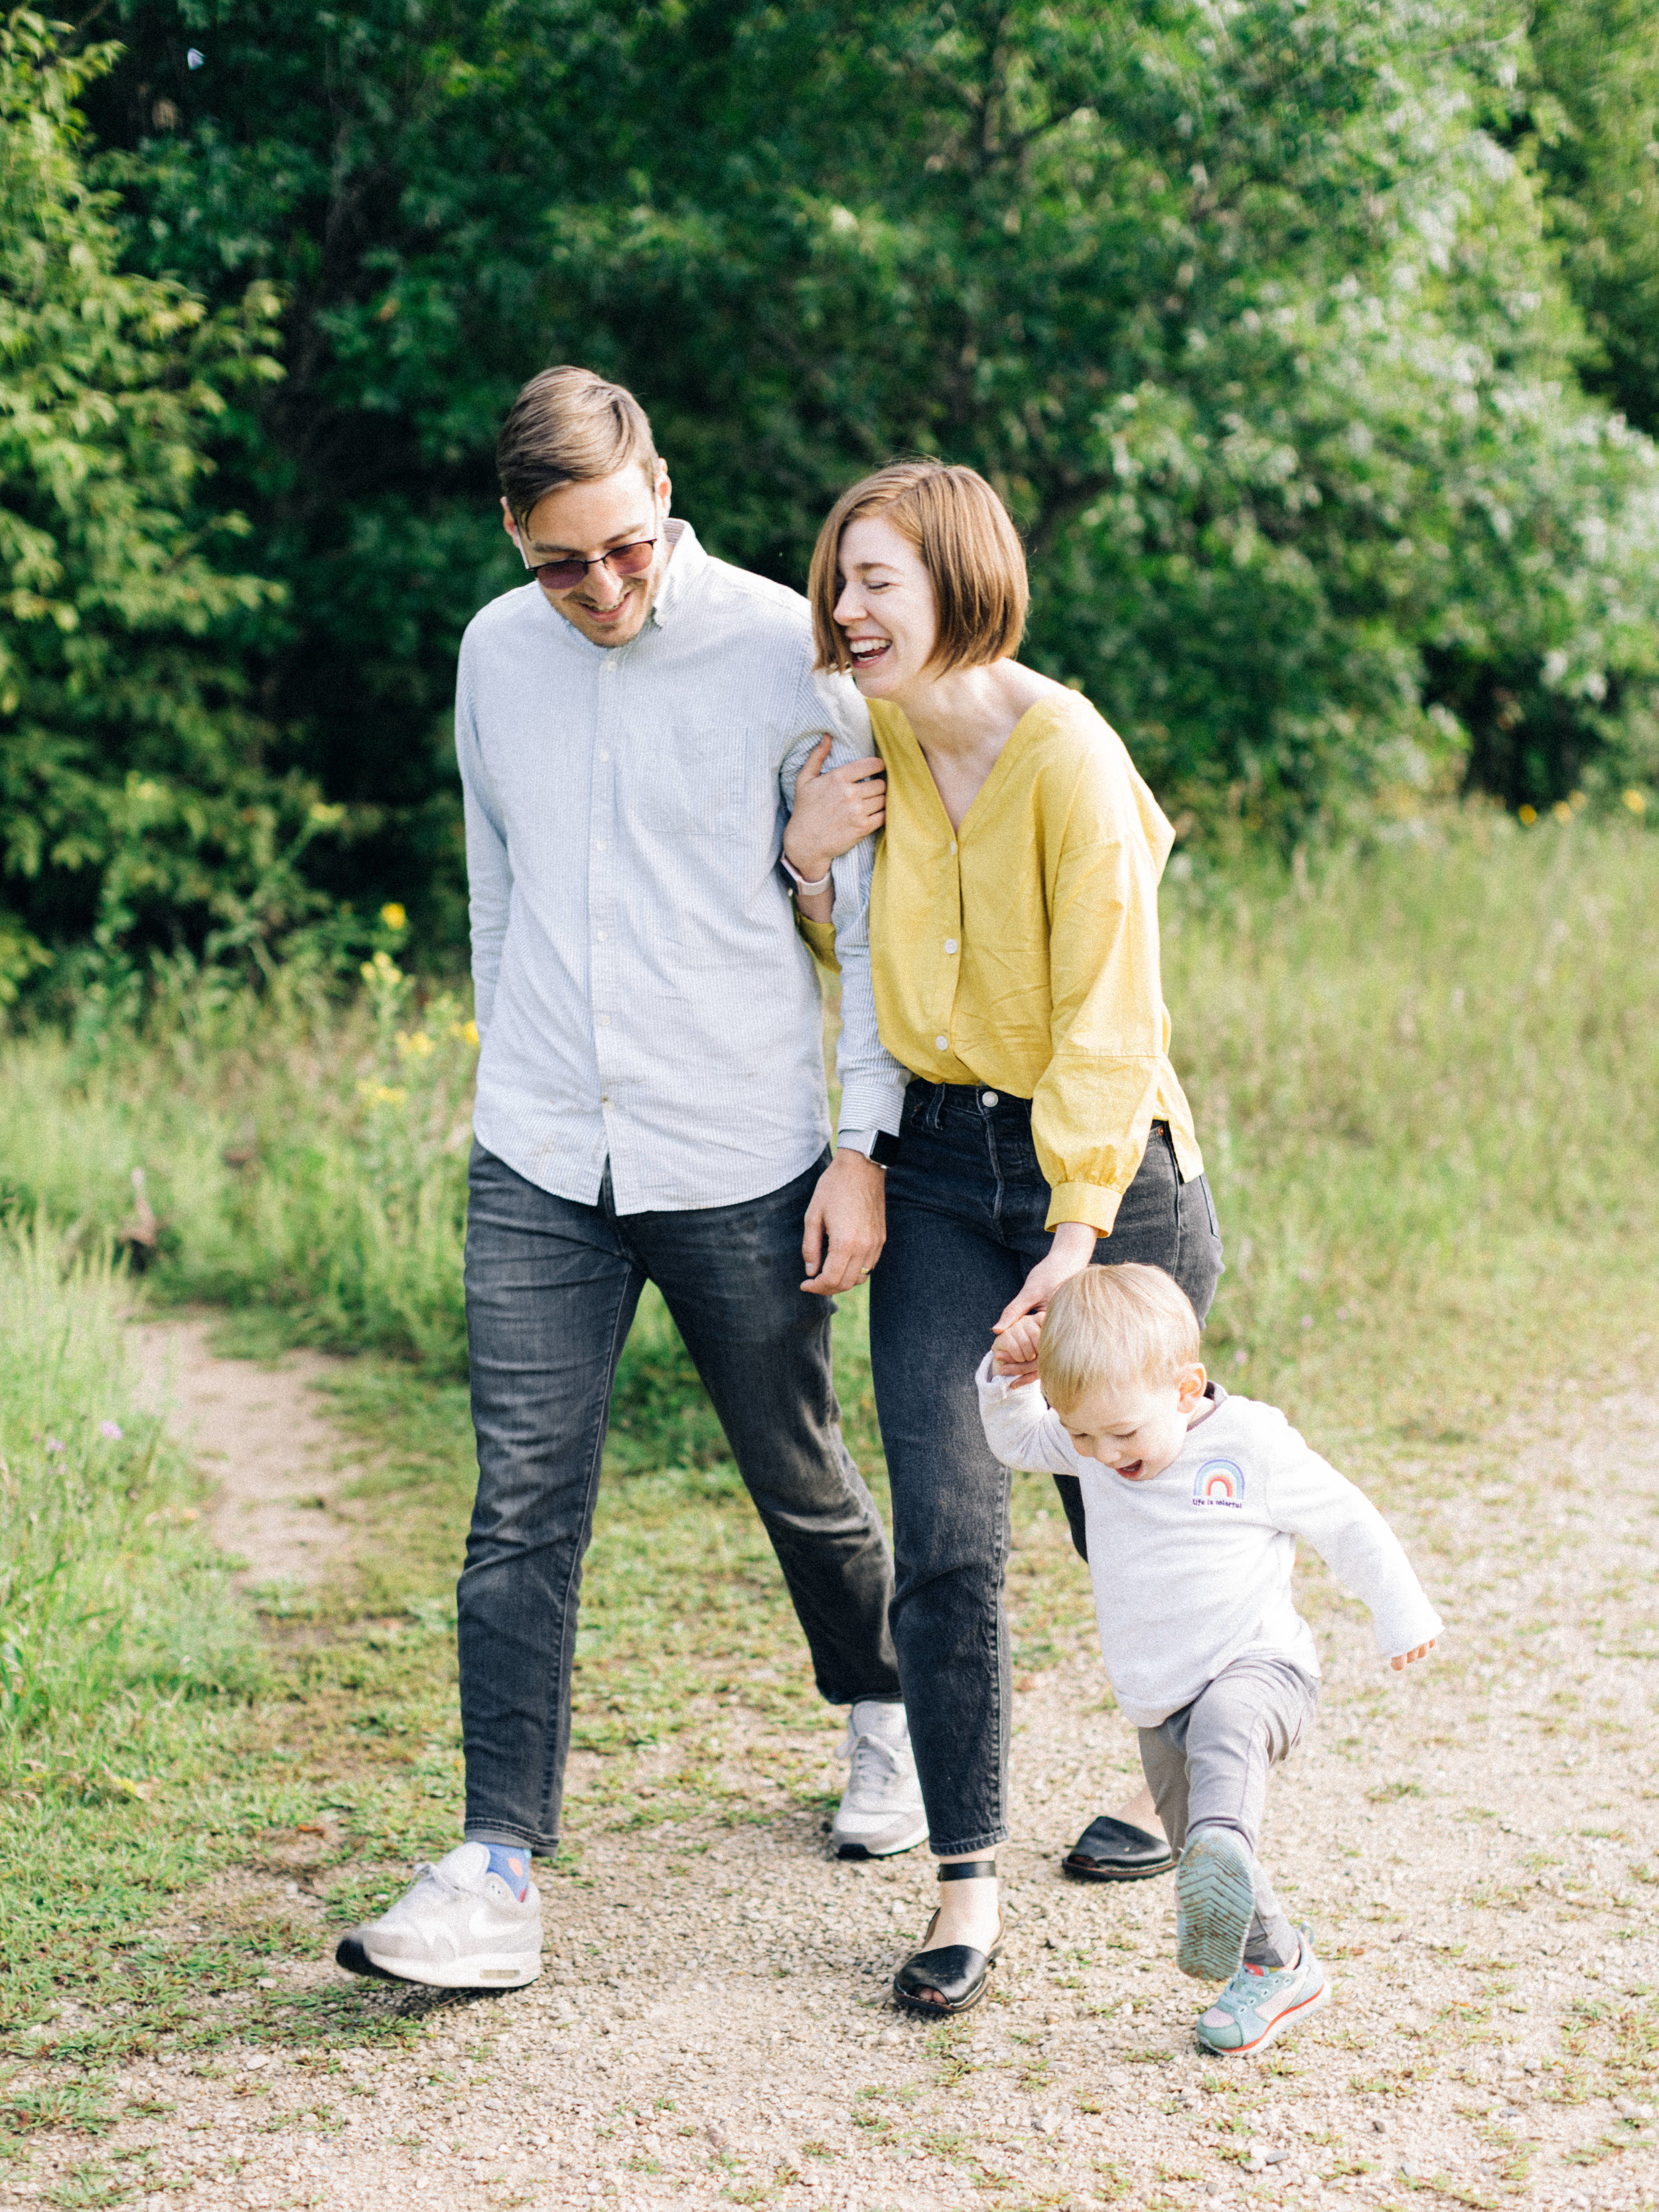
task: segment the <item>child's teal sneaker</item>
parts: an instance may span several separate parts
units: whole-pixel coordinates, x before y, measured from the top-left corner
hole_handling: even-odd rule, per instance
[[[1293,1966],[1278,1970],[1243,1964],[1195,2025],[1196,2040],[1204,2050],[1223,2056],[1245,2056],[1263,2049],[1287,2028],[1329,2002],[1331,1984],[1314,1952],[1309,1930],[1303,1928],[1298,1957]]]
[[[1228,1982],[1238,1971],[1255,1911],[1255,1860],[1245,1839],[1234,1830],[1205,1825],[1190,1834],[1177,1866],[1177,1967],[1185,1975],[1212,1982]]]

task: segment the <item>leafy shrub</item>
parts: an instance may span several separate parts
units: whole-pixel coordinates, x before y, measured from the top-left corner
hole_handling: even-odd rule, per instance
[[[88,185],[76,99],[119,51],[106,45],[69,56],[41,18],[20,9],[0,24],[0,1006],[69,946],[84,948],[70,971],[109,988],[147,946],[188,945],[212,958],[246,963],[331,907],[305,872],[309,845],[338,818],[305,778],[267,765],[276,732],[253,708],[245,659],[282,596],[279,585],[227,563],[247,523],[213,498],[207,443],[236,393],[281,374],[270,351],[278,304],[271,286],[258,281],[213,311],[179,283],[123,272],[112,202]]]

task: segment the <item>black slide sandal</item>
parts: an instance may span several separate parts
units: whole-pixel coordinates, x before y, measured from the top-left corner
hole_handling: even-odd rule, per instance
[[[1062,1872],[1076,1880],[1095,1881],[1133,1881],[1173,1873],[1176,1858],[1165,1839],[1109,1815],[1102,1815],[1092,1821],[1062,1863]]]
[[[923,1946],[905,1960],[894,1978],[895,2000],[908,2011],[927,2016],[951,2018],[974,2008],[986,1996],[989,1972],[1003,1945],[1006,1930],[1000,1914],[997,1936],[988,1953],[967,1945],[951,1945],[931,1950],[926,1947],[939,1917],[937,1909],[924,1936]],[[995,1875],[995,1860],[974,1860],[939,1867],[938,1879],[942,1881]]]

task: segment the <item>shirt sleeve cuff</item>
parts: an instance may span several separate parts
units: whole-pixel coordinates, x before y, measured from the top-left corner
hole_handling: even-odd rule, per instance
[[[1078,1221],[1091,1226],[1102,1237],[1109,1234],[1124,1194],[1080,1182],[1054,1185],[1045,1227],[1050,1231],[1063,1224]]]
[[[996,1374],[994,1366],[994,1352],[987,1352],[975,1372],[975,1382],[981,1406],[1000,1401],[1011,1394],[1007,1378]]]
[[[895,1137],[900,1133],[905,1091],[904,1083],[886,1083],[875,1075],[860,1075],[844,1084],[837,1118],[838,1133],[879,1129]]]
[[[1424,1607],[1402,1619],[1374,1621],[1379,1655],[1387,1660],[1401,1656],[1426,1644],[1436,1642],[1445,1633],[1445,1626],[1440,1616],[1431,1607]]]
[[[809,919],[796,911],[796,928],[819,964],[833,973],[840,973],[840,964],[836,948],[836,932],[833,921],[818,922]]]

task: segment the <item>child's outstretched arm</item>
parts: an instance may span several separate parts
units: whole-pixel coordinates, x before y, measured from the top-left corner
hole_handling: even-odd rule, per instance
[[[1037,1383],[1024,1383],[994,1372],[994,1354],[988,1354],[976,1373],[981,1418],[991,1451],[1003,1464],[1024,1471],[1077,1474],[1084,1466],[1058,1417],[1048,1405]]]
[[[1271,1511],[1279,1526],[1311,1543],[1345,1588],[1364,1601],[1372,1613],[1379,1653],[1395,1672],[1426,1656],[1444,1628],[1392,1528],[1364,1494],[1329,1465],[1286,1422],[1282,1447],[1275,1451],[1269,1486]]]

